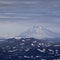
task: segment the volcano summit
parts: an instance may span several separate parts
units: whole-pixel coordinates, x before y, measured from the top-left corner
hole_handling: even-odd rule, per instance
[[[21,34],[20,37],[25,38],[35,38],[39,39],[50,38],[55,38],[59,36],[59,35],[54,32],[53,32],[46,28],[38,25],[35,26],[31,27],[33,28],[30,28],[26,31]]]

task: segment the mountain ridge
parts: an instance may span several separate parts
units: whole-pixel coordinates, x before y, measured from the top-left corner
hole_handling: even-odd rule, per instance
[[[57,33],[53,32],[50,30],[46,28],[39,25],[35,25],[31,28],[30,28],[21,34],[20,37],[25,38],[36,38],[40,39],[49,38],[57,38],[59,35]]]

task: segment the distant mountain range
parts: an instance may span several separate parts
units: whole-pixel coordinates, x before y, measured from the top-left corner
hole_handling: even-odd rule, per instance
[[[60,36],[60,35],[54,32],[53,32],[47,28],[44,27],[39,25],[35,25],[25,31],[19,35],[14,37],[8,37],[10,36],[6,37],[2,36],[4,37],[0,37],[0,40],[8,39],[13,38],[17,39],[26,38],[30,38],[41,39],[45,40],[46,39],[54,39],[54,40],[58,38],[59,40]]]

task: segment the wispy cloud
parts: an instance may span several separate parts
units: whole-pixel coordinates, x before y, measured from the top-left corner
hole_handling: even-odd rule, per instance
[[[0,0],[0,5],[3,4],[1,5],[6,4],[13,4],[15,2],[9,1],[2,1]]]

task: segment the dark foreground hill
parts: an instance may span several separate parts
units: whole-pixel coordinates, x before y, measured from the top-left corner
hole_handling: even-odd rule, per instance
[[[0,59],[3,60],[53,60],[60,59],[60,42],[58,38],[57,40],[56,38],[54,42],[54,39],[48,39],[43,40],[41,39],[27,38],[16,39],[14,38],[9,38],[11,39],[6,39],[5,42],[4,41],[1,45],[0,43]],[[58,42],[56,41],[58,40]]]

